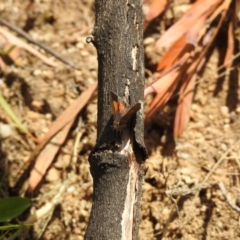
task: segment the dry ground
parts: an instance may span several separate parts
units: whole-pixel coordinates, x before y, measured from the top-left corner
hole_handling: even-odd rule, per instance
[[[150,155],[146,163],[149,168],[143,187],[142,209],[139,240],[173,239],[240,239],[239,217],[240,191],[240,87],[239,66],[230,73],[218,78],[222,44],[220,36],[215,50],[213,50],[208,63],[196,89],[195,97],[191,109],[191,119],[182,137],[175,141],[171,136],[174,102],[170,104],[150,122],[146,124],[145,139]],[[40,60],[23,51],[15,65],[6,66],[0,77],[0,89],[6,99],[25,125],[39,137],[45,134],[53,121],[78,95],[97,79],[97,66],[96,51],[92,45],[86,43],[85,39],[91,32],[94,22],[93,1],[87,0],[74,1],[58,0],[35,1],[34,5],[25,0],[2,0],[0,4],[1,17],[22,28],[39,41],[44,42],[75,63],[80,69],[75,70],[55,60],[59,66],[55,68],[49,67]],[[83,238],[91,207],[92,181],[89,171],[88,156],[95,143],[97,111],[95,98],[80,114],[80,123],[75,124],[68,138],[44,179],[33,201],[32,213],[58,196],[56,207],[39,220],[30,231],[23,233],[22,239],[35,239],[42,234],[42,239],[50,240],[67,239],[75,240]],[[1,139],[1,164],[5,161],[7,172],[9,189],[14,186],[24,171],[29,157],[34,148],[34,144],[15,129],[9,138]],[[161,57],[154,49],[154,41],[160,36],[155,28],[152,35],[148,33],[145,40],[146,56],[146,81],[150,82],[150,76],[154,71],[153,67]],[[175,1],[173,5],[173,17],[179,18],[181,12],[187,5],[189,1]],[[79,155],[74,165],[73,158],[73,147],[79,134],[81,139],[78,145]],[[0,123],[9,123],[5,113],[0,108]],[[167,13],[164,18],[167,22]]]

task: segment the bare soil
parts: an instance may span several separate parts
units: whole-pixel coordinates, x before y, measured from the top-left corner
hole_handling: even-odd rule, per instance
[[[139,236],[139,240],[170,239],[240,239],[239,215],[240,195],[240,89],[239,64],[234,70],[219,77],[221,61],[222,38],[220,35],[215,47],[212,51],[202,76],[200,76],[191,108],[190,120],[183,135],[177,140],[172,137],[172,125],[174,113],[174,99],[157,115],[150,122],[146,122],[145,140],[150,155],[146,163],[149,168],[143,185],[142,208],[142,217]],[[37,137],[43,136],[48,130],[52,123],[64,109],[97,79],[97,59],[95,47],[86,43],[86,38],[91,32],[94,22],[94,9],[93,0],[56,1],[50,0],[32,2],[24,0],[12,1],[2,0],[0,4],[1,17],[26,31],[37,40],[50,46],[78,66],[79,70],[66,66],[35,46],[35,47],[58,63],[56,68],[49,67],[39,59],[23,51],[15,64],[7,64],[0,75],[0,90],[15,112],[30,131],[35,133]],[[38,220],[31,229],[22,233],[21,239],[36,239],[41,235],[44,240],[72,239],[82,239],[86,228],[91,207],[92,179],[89,171],[88,156],[96,141],[97,102],[95,97],[80,114],[80,121],[75,123],[66,141],[33,198],[32,214],[57,197],[57,203],[54,209]],[[13,127],[13,133],[8,137],[1,140],[1,171],[5,168],[9,193],[26,170],[27,162],[35,146],[33,142],[27,138]],[[154,25],[145,31],[146,66],[146,84],[151,81],[154,68],[163,53],[155,51],[154,44],[164,29],[158,25]],[[169,23],[169,13],[172,17],[171,21],[176,21],[190,2],[178,0],[173,2],[163,18],[166,27]],[[4,111],[0,108],[0,123],[12,124]],[[75,164],[73,161],[73,149],[76,141],[79,154]],[[146,101],[146,109],[150,100],[149,97]],[[80,143],[75,139],[80,136]]]

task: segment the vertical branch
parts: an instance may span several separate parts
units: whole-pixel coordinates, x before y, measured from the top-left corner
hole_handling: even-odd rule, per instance
[[[145,168],[143,164],[147,156],[147,152],[144,145],[143,130],[143,107],[144,73],[143,39],[142,20],[142,0],[95,0],[95,5],[96,17],[92,40],[97,50],[98,58],[98,79],[99,83],[98,94],[98,127],[97,142],[89,158],[90,165],[90,169],[93,179],[93,204],[88,227],[85,235],[85,239],[125,239],[129,240],[138,238],[138,229],[142,181],[145,174]],[[112,108],[109,98],[110,91],[114,92],[118,98],[115,103],[122,105],[124,109],[121,113],[115,104],[115,109],[118,114],[118,120],[114,119]],[[126,123],[116,130],[113,126],[117,120]],[[141,106],[140,111],[134,112],[132,106],[139,105],[140,102]]]

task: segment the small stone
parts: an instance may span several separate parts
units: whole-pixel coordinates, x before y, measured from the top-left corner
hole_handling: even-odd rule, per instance
[[[212,197],[212,191],[209,191],[209,189],[206,193],[206,197],[209,201]]]
[[[224,122],[225,124],[229,124],[230,122],[230,118],[224,118]]]
[[[72,192],[76,191],[76,187],[74,186],[70,186],[67,190],[68,193],[72,193]]]
[[[192,173],[192,169],[190,168],[184,167],[180,169],[181,174],[184,175],[190,175]]]
[[[77,222],[75,218],[72,218],[72,223],[76,223]]]
[[[0,124],[0,139],[4,139],[12,135],[13,131],[12,127],[10,125],[6,124]]]
[[[38,76],[43,72],[39,69],[35,69],[33,72],[34,77],[35,76]]]
[[[85,51],[81,51],[80,53],[82,57],[85,57],[89,55],[89,52]]]
[[[48,172],[46,178],[47,181],[52,182],[59,180],[60,176],[60,175],[59,171],[55,168],[51,168]]]
[[[47,133],[49,130],[49,128],[47,127],[42,127],[41,130],[43,133]]]
[[[179,227],[177,223],[176,222],[172,222],[168,225],[168,229],[173,231],[177,229]]]
[[[69,166],[71,161],[71,156],[67,154],[64,155],[60,158],[58,160],[54,165],[55,167],[60,168],[60,169],[65,168]]]
[[[221,143],[220,149],[224,151],[227,151],[228,148],[226,144],[225,143]]]
[[[226,130],[226,132],[229,131],[230,127],[230,125],[228,124],[224,124],[223,128],[225,132]]]
[[[76,45],[77,48],[79,49],[83,49],[84,48],[84,44],[82,42],[78,42]]]
[[[75,50],[77,50],[75,46],[68,48],[67,51],[69,53],[73,53],[77,51]]]
[[[54,96],[59,97],[60,96],[64,96],[64,95],[66,91],[65,90],[65,86],[62,84],[58,84],[57,89],[57,90],[54,95]]]
[[[230,111],[230,118],[232,121],[236,121],[238,117],[237,116],[236,112],[232,111],[231,113]]]
[[[58,87],[58,81],[57,80],[53,80],[52,83],[53,88],[54,87]]]
[[[224,224],[222,222],[218,221],[217,223],[217,227],[220,229],[223,229],[224,228]]]
[[[240,113],[240,108],[239,106],[236,110],[236,113]]]
[[[187,153],[182,152],[178,152],[177,154],[178,158],[185,159],[183,160],[189,159],[190,155]]]
[[[47,113],[46,115],[45,113],[45,118],[49,120],[52,120],[52,114],[51,113]]]
[[[209,116],[208,116],[210,120],[213,120],[214,118],[214,116],[210,114]]]
[[[223,117],[229,117],[229,108],[226,106],[222,106],[220,110]]]
[[[191,106],[191,110],[196,111],[194,112],[199,112],[200,108],[199,105],[193,103]]]
[[[5,88],[6,84],[5,86],[5,83],[4,83],[2,78],[0,78],[0,88],[3,88],[1,89]]]
[[[210,92],[213,92],[215,90],[216,86],[214,85],[210,85],[208,88],[209,93]]]
[[[166,135],[164,135],[160,138],[160,142],[163,144],[165,144],[167,140],[167,139]]]
[[[182,176],[182,177],[186,184],[190,185],[190,184],[194,183],[194,179],[192,177],[188,176]]]
[[[155,42],[154,38],[150,37],[146,38],[144,41],[144,45],[148,45],[154,43]]]
[[[162,214],[162,218],[165,220],[167,220],[169,217],[171,210],[165,207],[164,209],[163,207]]]
[[[47,71],[43,71],[43,75],[48,78],[51,79],[53,79],[54,75],[54,72],[50,70],[45,70]]]
[[[33,100],[31,104],[33,108],[37,111],[40,111],[42,109],[43,103],[43,102],[35,100]]]
[[[26,117],[31,119],[34,120],[39,118],[39,113],[32,111],[28,111],[26,115]]]

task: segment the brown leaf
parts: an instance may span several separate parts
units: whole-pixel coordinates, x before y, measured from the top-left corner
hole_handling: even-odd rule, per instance
[[[194,75],[199,67],[199,66],[204,59],[206,55],[206,54],[214,40],[221,26],[226,14],[226,11],[224,11],[221,17],[215,30],[210,29],[209,32],[211,33],[209,37],[207,32],[206,36],[207,34],[207,40],[204,41],[205,43],[204,47],[198,55],[197,51],[194,56],[194,59],[192,63],[189,67],[186,72],[186,78],[181,87],[180,92],[177,109],[176,112],[174,126],[174,135],[175,137],[179,137],[182,133],[189,119],[189,111],[193,96],[193,91],[195,83],[195,77]]]
[[[193,92],[195,83],[195,74],[202,68],[206,54],[213,42],[224,20],[230,0],[216,0],[212,1],[202,0],[198,0],[184,15],[181,20],[166,32],[162,39],[158,40],[162,45],[174,42],[172,46],[167,51],[158,65],[158,70],[162,71],[162,77],[145,89],[145,96],[153,92],[157,92],[158,93],[154,99],[147,114],[147,119],[155,113],[170,99],[176,87],[176,84],[180,77],[183,79],[181,84],[174,126],[174,134],[176,137],[180,136],[189,118],[189,111],[193,96]],[[220,14],[222,14],[217,26],[209,29],[207,33],[206,32],[207,28],[205,27],[206,21],[211,22]],[[179,62],[185,54],[192,54],[188,61]],[[198,46],[195,50],[194,46]],[[175,68],[177,63],[179,66]]]
[[[187,51],[182,57],[171,69],[171,71],[167,71],[165,75],[164,72],[157,81],[156,81],[147,88],[146,87],[145,93],[150,92],[151,90],[156,92],[158,93],[151,104],[147,114],[145,118],[150,118],[158,111],[163,107],[170,98],[172,95],[178,83],[178,81],[185,68],[184,65],[188,59],[190,55]]]
[[[34,152],[33,155],[36,155],[45,147],[43,151],[37,158],[29,179],[29,192],[33,191],[44,175],[54,159],[55,156],[62,144],[65,140],[70,128],[76,117],[81,110],[88,102],[97,87],[97,82],[90,86],[87,90],[81,94],[81,96],[70,105],[57,119],[53,124],[50,129],[48,133],[41,139],[40,138],[41,143]],[[51,141],[46,147],[45,146],[53,136],[54,137]],[[59,131],[64,128],[60,133]]]
[[[219,5],[217,9],[215,9],[215,10],[211,16],[209,17],[209,21],[212,22],[218,15],[222,14],[226,11],[228,10],[229,6],[232,1],[233,0],[222,0],[222,2],[220,6]]]
[[[199,0],[193,4],[191,8],[186,11],[178,22],[177,22],[165,32],[157,42],[155,47],[161,47],[170,45],[190,30],[200,19],[201,23],[203,20],[206,21],[207,17],[212,14],[212,13],[216,8],[222,1],[222,0]],[[201,29],[199,29],[200,33]],[[201,26],[201,24],[198,25]]]
[[[174,64],[174,63],[178,58],[182,51],[186,45],[186,42],[185,37],[180,37],[182,38],[177,39],[166,52],[161,59],[158,64],[157,69],[159,71],[163,71],[161,70],[167,69]]]
[[[166,85],[162,82],[164,82],[164,78],[167,78],[167,75],[169,75],[174,71],[180,67],[179,64],[174,64],[172,67],[165,71],[160,74],[158,74],[155,78],[156,80],[149,86],[145,88],[144,93],[144,98],[145,98],[150,94],[154,92],[160,93],[158,92],[162,91],[160,89],[164,86]],[[158,87],[158,84],[162,85]]]
[[[27,51],[33,55],[38,58],[46,64],[52,67],[56,67],[58,65],[49,58],[45,56],[36,50],[28,44],[24,42],[20,39],[15,36],[6,30],[4,28],[0,27],[0,34],[2,34],[8,41],[9,42],[13,45],[15,45]]]
[[[233,55],[234,51],[234,38],[235,40],[234,33],[234,22],[235,20],[233,16],[230,22],[229,21],[228,30],[228,38],[227,49],[226,54],[224,59],[224,63],[223,65],[227,68],[229,68],[230,67],[232,63],[231,64],[231,59]]]
[[[96,90],[97,86],[97,82],[92,85],[85,91],[81,94],[81,96],[72,103],[57,119],[53,124],[49,131],[44,137],[39,140],[42,142],[47,142],[60,130],[73,119],[74,119],[83,107],[87,104],[93,93]]]
[[[199,18],[189,31],[186,32],[186,42],[189,43],[190,43],[196,47],[198,45],[199,39],[200,39],[202,35],[201,32],[204,32],[201,30],[205,30],[203,28],[206,22],[206,21],[208,14],[203,14],[205,15],[201,18]]]
[[[177,81],[179,76],[179,72],[177,68],[162,78],[161,81],[158,81],[162,87],[161,91],[159,88],[159,93],[157,94],[152,102],[146,115],[146,119],[148,119],[150,118],[158,111],[164,106],[171,96],[177,85]],[[154,89],[152,86],[151,87]]]
[[[148,23],[150,21],[162,13],[166,8],[169,1],[170,0],[155,0],[151,1],[151,2],[149,6],[149,10],[148,13],[145,18]]]
[[[30,192],[34,191],[34,190],[45,174],[47,170],[51,164],[59,150],[59,149],[64,142],[74,121],[74,119],[73,119],[59,132],[55,135],[52,139],[45,147],[41,152],[38,157],[34,166],[30,174],[29,181],[29,186],[28,191]]]
[[[167,51],[163,56],[159,63],[157,67],[158,72],[159,71],[170,68],[174,63],[184,55],[184,53],[189,52],[190,52],[194,49],[193,45],[189,44],[186,44],[186,40],[184,36],[182,36],[174,42],[174,43]]]
[[[189,79],[186,79],[186,80],[182,85],[180,89],[180,97],[179,97],[177,106],[176,113],[174,121],[174,137],[179,137],[182,133],[189,119],[189,117],[190,107],[192,102],[195,84],[195,78],[196,74]]]

